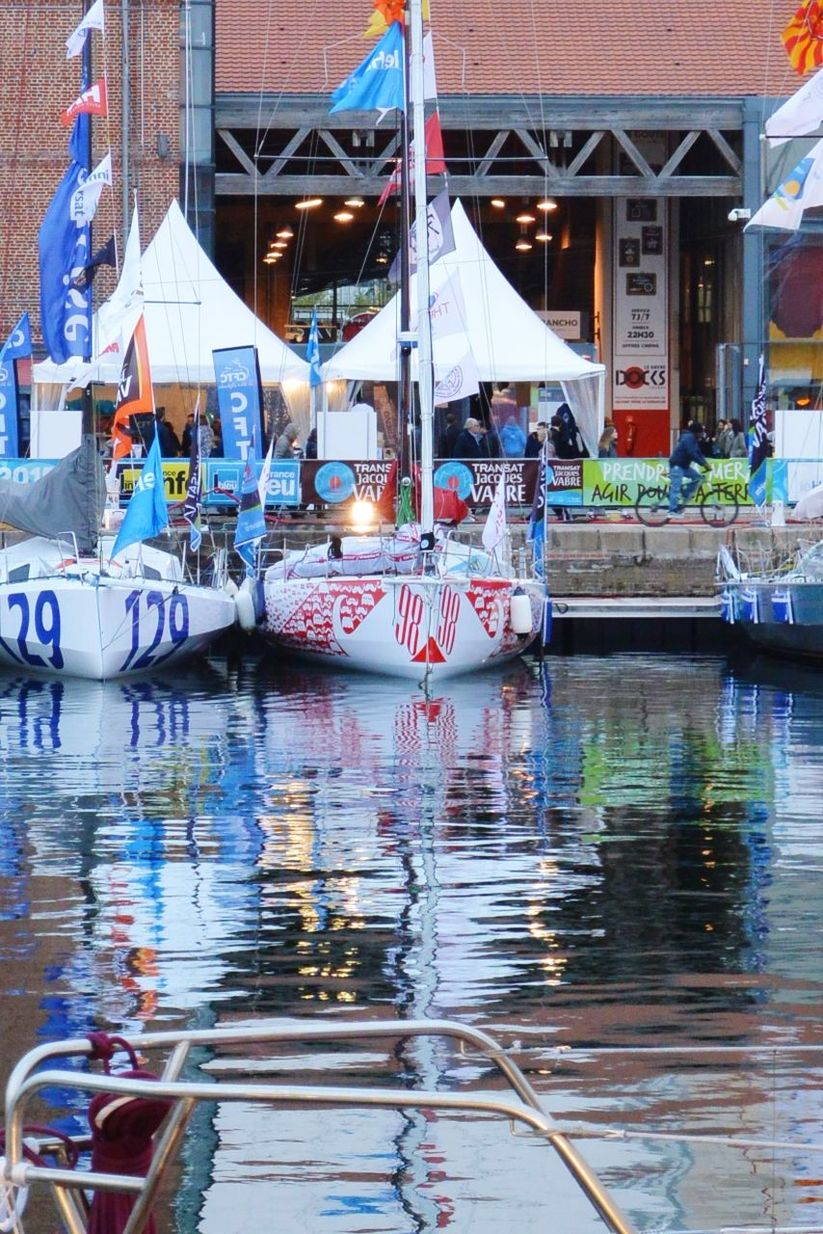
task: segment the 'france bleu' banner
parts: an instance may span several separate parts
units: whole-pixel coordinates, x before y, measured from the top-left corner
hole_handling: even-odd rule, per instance
[[[262,389],[257,352],[254,346],[214,349],[213,354],[219,411],[221,420],[224,454],[225,458],[253,459],[257,458],[257,443],[262,440],[261,412],[262,408]]]
[[[41,224],[38,241],[39,252],[41,328],[46,349],[55,363],[61,364],[74,357],[87,358],[91,356],[91,292],[89,287],[82,288],[73,284],[90,262],[90,220],[87,216],[83,192],[78,192],[89,171],[82,163],[83,136],[90,117],[82,114],[75,122],[69,147],[72,161],[60,184]]]
[[[111,553],[112,558],[131,544],[138,543],[157,535],[168,526],[169,518],[164,486],[163,471],[160,449],[159,437],[156,433],[142,470],[133,490],[126,512]]]
[[[402,29],[399,22],[394,22],[380,41],[343,83],[333,92],[331,113],[352,110],[371,110],[384,111],[396,108],[404,111],[403,58],[403,44]]]

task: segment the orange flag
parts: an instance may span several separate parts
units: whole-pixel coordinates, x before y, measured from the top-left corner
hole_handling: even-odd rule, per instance
[[[130,417],[135,414],[146,413],[151,414],[155,412],[144,319],[141,313],[128,347],[121,371],[118,388],[117,401],[112,428],[112,457],[115,461],[131,453],[132,441]]]
[[[804,75],[811,70],[823,65],[823,6],[820,0],[806,0],[797,10],[781,34],[781,38],[792,66],[798,74]]]

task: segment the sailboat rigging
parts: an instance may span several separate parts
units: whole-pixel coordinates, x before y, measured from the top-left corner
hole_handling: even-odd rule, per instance
[[[431,323],[429,266],[438,256],[429,252],[430,207],[427,201],[427,174],[422,0],[409,0],[405,21],[392,23],[386,36],[395,48],[401,34],[405,61],[406,29],[410,33],[408,87],[400,101],[391,93],[391,106],[411,107],[411,124],[403,123],[404,145],[401,176],[408,177],[410,147],[414,144],[414,228],[417,267],[412,275],[407,231],[404,236],[408,300],[401,282],[401,320],[393,345],[401,358],[401,396],[416,366],[420,417],[419,522],[400,526],[392,536],[343,536],[301,551],[287,552],[263,574],[264,636],[276,644],[319,661],[365,671],[415,679],[424,682],[474,671],[522,653],[541,631],[546,591],[544,581],[526,566],[525,553],[519,575],[512,568],[506,540],[482,548],[456,539],[453,530],[436,524],[433,476],[433,413],[435,374]],[[362,106],[368,57],[334,95],[334,110]],[[388,91],[374,72],[368,82],[369,107],[383,107]],[[377,63],[397,68],[397,56],[374,52]]]

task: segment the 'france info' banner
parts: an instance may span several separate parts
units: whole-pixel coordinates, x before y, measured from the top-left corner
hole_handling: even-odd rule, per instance
[[[218,406],[222,427],[224,457],[238,459],[257,458],[259,453],[258,443],[262,441],[262,389],[257,351],[253,345],[243,347],[214,349],[213,354],[216,379]]]

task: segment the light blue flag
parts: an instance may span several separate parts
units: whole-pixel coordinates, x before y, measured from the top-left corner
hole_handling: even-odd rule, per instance
[[[380,41],[351,74],[332,94],[332,113],[352,110],[363,111],[399,109],[404,111],[405,105],[403,70],[403,38],[400,23],[394,22]]]
[[[250,571],[255,567],[257,546],[265,534],[266,530],[265,519],[260,497],[257,478],[247,458],[241,483],[240,500],[235,532],[235,549]]]
[[[28,312],[24,312],[0,350],[0,360],[11,361],[32,355],[32,347],[30,321]]]
[[[132,494],[111,555],[113,557],[131,544],[141,542],[158,534],[167,527],[169,522],[168,509],[165,495],[159,437],[156,432],[143,468]]]
[[[313,309],[306,350],[306,359],[310,367],[310,386],[313,388],[323,383],[320,368],[319,334],[316,309]]]

